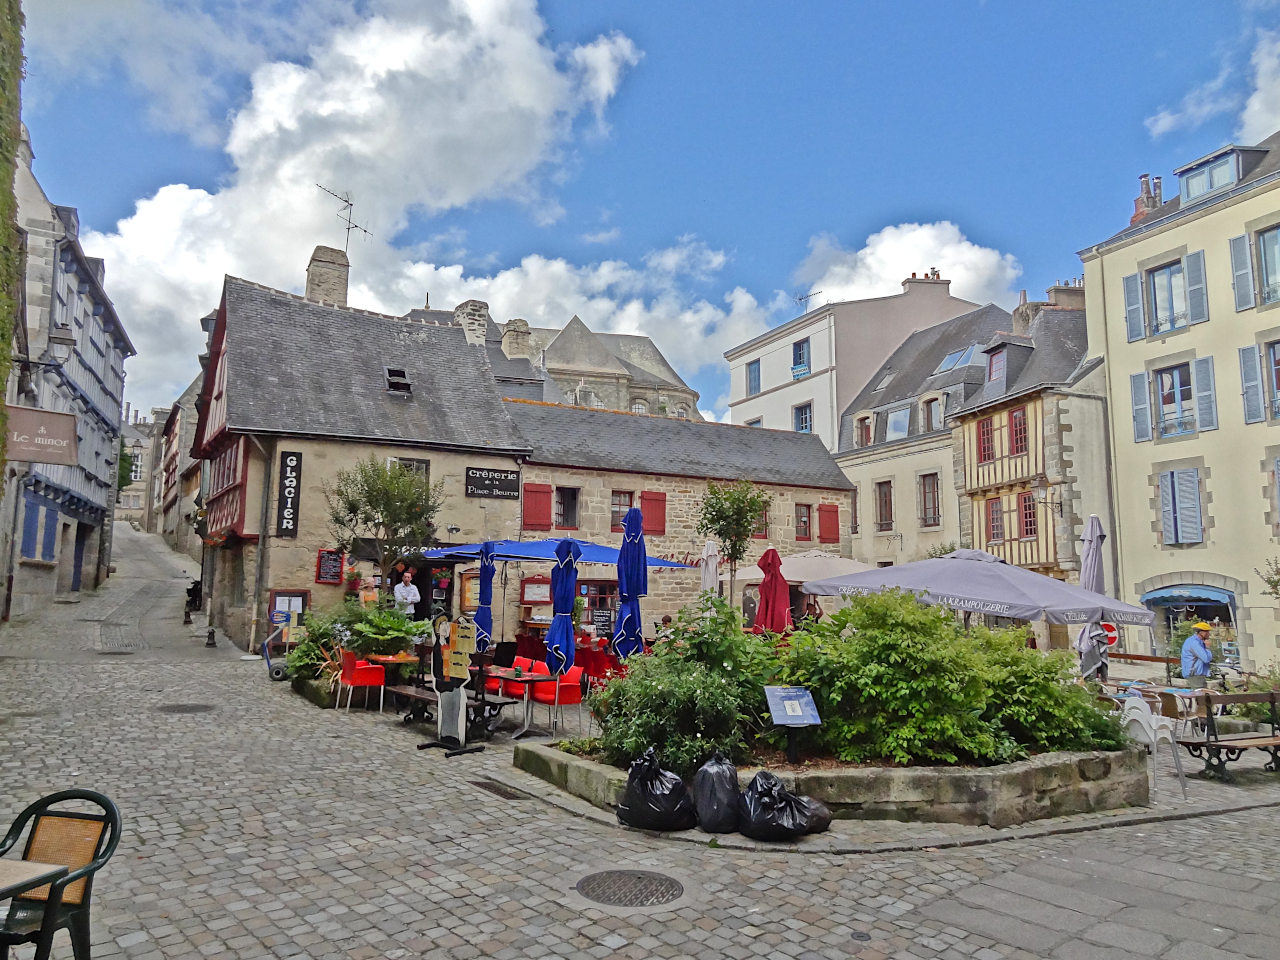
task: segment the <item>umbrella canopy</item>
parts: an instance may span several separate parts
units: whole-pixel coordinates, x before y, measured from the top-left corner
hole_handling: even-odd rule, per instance
[[[647,581],[646,548],[643,533],[643,517],[640,508],[630,507],[623,519],[623,543],[619,553],[617,575],[619,599],[618,618],[614,631],[613,644],[616,655],[622,660],[643,649],[639,597],[647,595]]]
[[[790,584],[802,584],[809,581],[865,572],[876,568],[856,560],[843,558],[831,553],[815,549],[784,557],[781,561],[781,576]],[[760,582],[765,575],[758,567],[738,573],[737,582],[745,584]],[[727,572],[719,579],[728,580]]]
[[[492,641],[492,618],[493,580],[495,571],[494,552],[494,542],[488,541],[482,545],[479,569],[479,588],[478,605],[474,615],[474,621],[476,628],[476,643],[477,651],[483,653],[487,651]]]
[[[558,546],[564,539],[550,539],[527,541],[504,540],[494,541],[494,561],[556,561]],[[439,560],[447,562],[462,562],[478,560],[483,544],[477,543],[421,551],[409,556],[420,556],[429,560]],[[579,563],[618,565],[619,548],[579,540],[571,540],[578,546],[580,554]],[[646,566],[650,568],[688,568],[690,565],[655,557],[646,557]]]
[[[1154,615],[1149,611],[1007,563],[981,550],[958,550],[944,556],[846,576],[806,582],[803,588],[806,593],[831,596],[847,596],[898,588],[915,592],[924,603],[946,606],[953,609],[1026,620],[1045,618],[1051,623],[1087,623],[1104,619],[1123,624],[1150,625]]]
[[[781,634],[791,628],[792,624],[789,589],[786,581],[782,576],[781,569],[782,562],[776,549],[770,548],[763,555],[757,563],[763,574],[759,590],[760,597],[753,629],[756,634],[766,631]]]
[[[575,540],[565,537],[556,548],[556,558],[551,575],[551,586],[553,609],[553,618],[545,638],[548,668],[555,674],[563,674],[573,665],[575,648],[575,625],[571,622],[577,584],[577,562],[582,551]]]
[[[718,587],[718,572],[720,556],[718,546],[714,540],[707,540],[701,555],[702,564],[701,569],[701,579],[700,590],[715,593]]]
[[[1105,587],[1102,566],[1102,549],[1106,536],[1097,515],[1090,515],[1081,538],[1083,545],[1081,553],[1080,587],[1100,594]],[[1076,649],[1081,653],[1081,670],[1084,677],[1088,678],[1096,675],[1102,666],[1106,649],[1106,639],[1099,623],[1095,621],[1084,625],[1076,639]]]

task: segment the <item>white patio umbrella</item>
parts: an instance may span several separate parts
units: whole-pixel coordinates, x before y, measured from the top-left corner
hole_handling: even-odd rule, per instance
[[[821,550],[816,549],[782,557],[781,574],[788,583],[796,584],[859,573],[874,569],[870,565]],[[757,565],[745,570],[740,570],[737,577],[739,583],[757,583],[763,580],[764,574]],[[727,572],[721,579],[728,580]]]
[[[716,592],[718,587],[719,548],[714,540],[707,540],[702,553],[701,586],[702,591]]]
[[[1105,586],[1102,565],[1102,549],[1106,536],[1098,516],[1091,514],[1081,537],[1082,542],[1080,576],[1080,587],[1101,594]],[[1081,655],[1081,672],[1085,678],[1106,676],[1107,646],[1105,635],[1098,621],[1083,625],[1076,639],[1075,648]]]

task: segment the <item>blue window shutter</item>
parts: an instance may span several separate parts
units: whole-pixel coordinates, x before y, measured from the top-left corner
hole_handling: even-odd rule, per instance
[[[1229,245],[1233,282],[1235,308],[1237,312],[1251,308],[1255,305],[1255,296],[1252,264],[1249,240],[1247,234],[1229,239]]]
[[[55,557],[55,549],[59,512],[58,508],[50,506],[45,509],[45,513],[41,559],[51,562]]]
[[[1218,428],[1218,423],[1214,385],[1213,357],[1196,358],[1192,363],[1192,373],[1193,391],[1198,431],[1214,430]]]
[[[32,559],[36,557],[39,521],[41,512],[38,500],[29,496],[24,499],[24,508],[21,547],[21,553],[24,558]]]
[[[1273,462],[1274,473],[1273,488],[1276,498],[1276,522],[1280,524],[1280,457]]]
[[[1137,273],[1123,277],[1122,284],[1124,297],[1127,338],[1130,342],[1144,338],[1145,334],[1142,299],[1142,284]]]
[[[1193,468],[1173,471],[1174,494],[1177,514],[1177,543],[1199,543],[1203,540],[1199,485],[1198,480],[1198,469]]]
[[[1186,293],[1188,316],[1188,324],[1204,323],[1209,319],[1207,305],[1207,291],[1203,250],[1190,253],[1183,259],[1184,275],[1186,279]]]
[[[1260,355],[1257,346],[1250,346],[1239,348],[1239,360],[1240,364],[1245,423],[1255,423],[1265,420],[1265,401],[1263,390]]]
[[[1173,472],[1162,472],[1159,476],[1162,540],[1165,545],[1177,543],[1176,514],[1175,510]]]
[[[1131,391],[1133,411],[1134,435],[1135,442],[1151,441],[1152,437],[1152,430],[1148,373],[1143,372],[1131,375]]]

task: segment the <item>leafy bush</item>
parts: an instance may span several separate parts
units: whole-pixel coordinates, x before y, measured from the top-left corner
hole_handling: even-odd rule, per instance
[[[590,697],[590,709],[602,719],[601,747],[608,762],[624,767],[653,745],[663,766],[687,778],[715,750],[742,760],[747,752],[740,731],[741,701],[727,676],[683,656],[632,656],[625,675],[618,676]]]
[[[1244,691],[1262,693],[1274,690],[1280,691],[1280,661],[1272,661],[1267,667],[1250,677]],[[1236,704],[1232,709],[1233,715],[1255,723],[1271,722],[1270,704],[1265,703]]]
[[[389,655],[409,649],[418,637],[431,627],[427,621],[416,621],[394,609],[378,607],[368,607],[363,610],[363,616],[349,625],[349,634],[344,641],[344,646],[359,655]]]

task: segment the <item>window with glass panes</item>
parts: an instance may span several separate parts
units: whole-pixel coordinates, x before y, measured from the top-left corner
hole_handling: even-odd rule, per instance
[[[856,486],[851,493],[851,511],[850,532],[855,534],[859,532],[859,490]]]
[[[986,499],[984,506],[985,516],[986,538],[988,542],[995,542],[1004,540],[1004,522],[1001,499],[998,497]]]
[[[594,610],[605,610],[616,611],[618,594],[617,582],[612,581],[578,581],[578,594],[585,598],[586,603],[587,619],[590,620],[590,612]]]
[[[938,473],[931,473],[920,476],[921,512],[921,525],[925,527],[932,527],[940,525],[940,482]]]
[[[623,528],[623,518],[632,505],[633,493],[628,491],[613,491],[611,498],[611,527],[614,532],[620,532]]]
[[[1148,284],[1152,320],[1151,327],[1152,333],[1159,333],[1185,326],[1188,319],[1185,275],[1182,260],[1148,272]]]
[[[892,481],[880,481],[875,484],[876,527],[878,532],[890,531],[893,527],[893,500]]]
[[[752,360],[746,366],[746,392],[747,396],[753,396],[761,392],[760,360]]]
[[[795,407],[793,411],[794,421],[794,431],[800,433],[808,433],[812,432],[812,404],[808,403]]]
[[[939,399],[928,399],[923,405],[924,417],[924,423],[923,428],[924,432],[931,432],[940,428],[941,424],[939,415],[940,409]]]
[[[766,506],[761,512],[757,519],[752,535],[756,538],[767,538],[769,523],[768,507]]]
[[[811,539],[811,506],[807,504],[795,504],[795,517],[796,539],[801,540],[807,540]]]
[[[648,404],[643,400],[638,399],[631,402],[631,412],[635,414],[639,414],[643,415],[648,413]]]
[[[864,447],[869,446],[872,441],[871,421],[869,417],[858,418],[857,425],[858,447]]]
[[[987,377],[988,381],[994,381],[999,379],[1004,376],[1006,365],[1006,358],[1004,350],[999,350],[990,354],[988,360],[988,372]]]
[[[1262,277],[1262,299],[1264,303],[1271,303],[1280,300],[1280,226],[1259,233],[1257,239],[1259,259]]]
[[[1010,438],[1010,455],[1017,456],[1028,452],[1027,412],[1025,407],[1019,407],[1010,411],[1009,416]]]
[[[1037,506],[1033,492],[1023,492],[1018,495],[1019,534],[1021,538],[1033,538],[1037,536],[1038,530],[1038,523],[1036,510]]]
[[[992,417],[988,417],[979,421],[977,425],[977,458],[979,463],[986,463],[995,460],[994,435],[994,421]]]
[[[1158,423],[1158,435],[1163,437],[1195,432],[1196,426],[1190,364],[1183,363],[1154,372]]]
[[[1271,388],[1270,394],[1271,414],[1272,418],[1280,418],[1280,341],[1268,343],[1266,352],[1268,367],[1267,377]]]
[[[793,352],[792,369],[793,377],[797,378],[809,374],[811,369],[810,362],[810,340],[806,338],[793,343]]]
[[[554,526],[561,528],[578,528],[579,488],[561,487],[556,487],[554,498]]]

